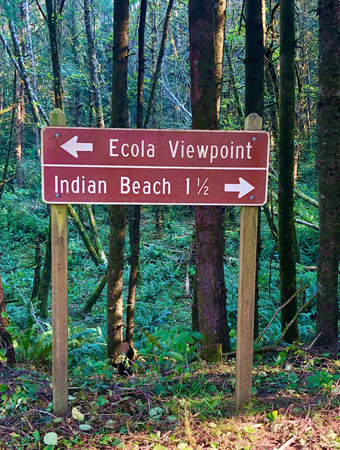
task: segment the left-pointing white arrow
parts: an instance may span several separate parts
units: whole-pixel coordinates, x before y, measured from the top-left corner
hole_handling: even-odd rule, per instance
[[[75,136],[61,146],[63,149],[76,158],[78,158],[78,152],[92,152],[93,150],[93,144],[91,143],[77,143],[78,137],[79,136]]]
[[[239,184],[225,184],[224,187],[224,192],[239,192],[238,197],[238,198],[242,198],[244,196],[248,193],[255,189],[256,188],[242,178],[240,176],[239,180]]]

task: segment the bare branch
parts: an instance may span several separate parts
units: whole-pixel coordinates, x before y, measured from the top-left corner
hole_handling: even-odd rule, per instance
[[[20,104],[20,101],[17,101],[13,103],[4,109],[0,110],[0,116],[11,110],[16,107],[19,102]]]
[[[58,15],[61,16],[63,11],[63,9],[65,5],[65,0],[62,0],[59,8]]]
[[[43,11],[41,7],[41,5],[40,5],[38,0],[35,0],[39,10],[43,17],[46,22],[48,22],[46,16]]]
[[[315,295],[310,298],[307,302],[302,305],[302,306],[298,311],[293,318],[286,326],[282,333],[279,337],[275,342],[274,345],[278,345],[279,343],[283,338],[292,324],[295,322],[298,317],[309,304],[317,297],[318,293],[315,294]]]
[[[295,294],[286,301],[283,305],[278,308],[267,326],[262,332],[259,337],[255,340],[255,343],[258,344],[271,325],[278,313],[292,301],[301,291],[305,290],[308,286],[309,285],[305,285],[295,292]]]

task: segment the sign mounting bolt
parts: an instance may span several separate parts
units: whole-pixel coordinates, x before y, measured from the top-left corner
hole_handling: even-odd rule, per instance
[[[55,137],[59,138],[58,137],[61,135],[59,133],[55,133]]]
[[[252,140],[255,141],[258,139],[255,137],[253,137]]]
[[[58,198],[61,196],[60,193],[57,193],[56,196]]]
[[[250,195],[250,199],[253,200],[254,198],[254,196],[252,195]]]

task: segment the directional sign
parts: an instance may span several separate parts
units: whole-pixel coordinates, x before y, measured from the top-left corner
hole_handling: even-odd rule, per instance
[[[42,130],[42,165],[43,199],[46,203],[103,204],[157,204],[246,205],[257,206],[266,203],[267,189],[269,144],[268,133],[260,131],[238,131],[153,130],[118,129],[63,128],[47,127]]]

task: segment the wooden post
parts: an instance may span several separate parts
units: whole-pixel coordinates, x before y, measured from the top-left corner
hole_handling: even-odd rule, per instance
[[[252,390],[253,347],[254,335],[254,320],[256,264],[257,235],[258,215],[258,207],[246,206],[241,208],[240,231],[239,268],[238,300],[237,319],[237,338],[236,361],[235,402],[237,407],[241,407],[251,400]],[[256,114],[250,114],[245,121],[245,130],[250,130],[255,131],[262,130],[262,118]]]
[[[52,261],[52,315],[53,347],[52,354],[53,392],[53,413],[56,415],[66,414],[68,410],[68,282],[67,278],[68,274],[67,257],[67,205],[51,205],[51,239]],[[54,109],[50,114],[50,126],[66,127],[66,116],[61,109]]]

